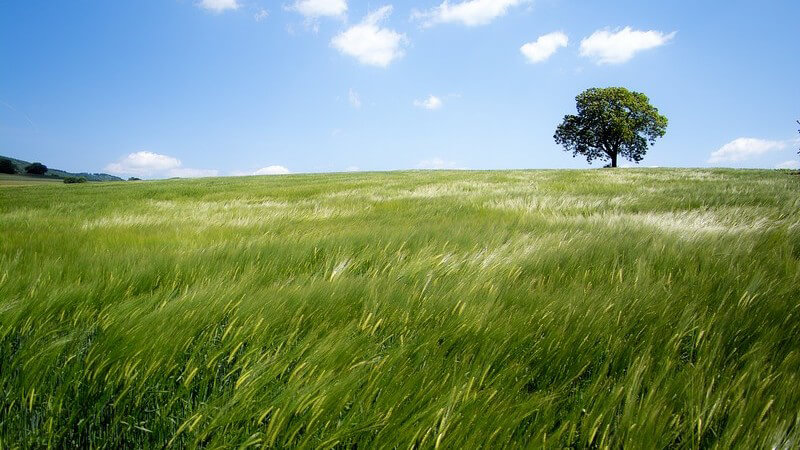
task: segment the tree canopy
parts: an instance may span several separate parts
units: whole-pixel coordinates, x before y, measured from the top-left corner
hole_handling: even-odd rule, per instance
[[[557,127],[554,137],[557,144],[561,145],[574,156],[583,155],[591,165],[593,159],[610,160],[610,167],[617,167],[618,155],[637,163],[642,160],[650,145],[665,134],[668,120],[651,105],[646,95],[620,87],[591,88],[576,96],[577,115],[565,115],[562,123]]]
[[[15,174],[17,171],[15,164],[10,160],[6,158],[0,158],[0,173],[9,174]]]
[[[25,170],[28,174],[40,175],[44,175],[48,169],[45,165],[38,162],[34,162],[26,167]]]

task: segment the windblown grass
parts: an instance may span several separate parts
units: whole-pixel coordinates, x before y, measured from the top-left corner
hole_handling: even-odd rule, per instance
[[[800,446],[800,198],[797,179],[779,171],[637,170],[376,173],[233,178],[109,184],[18,186],[0,192],[0,447],[353,447],[476,447],[785,448]]]

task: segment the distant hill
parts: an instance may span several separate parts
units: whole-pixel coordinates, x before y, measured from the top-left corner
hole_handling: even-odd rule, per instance
[[[84,172],[78,173],[74,173],[48,167],[48,171],[41,177],[62,179],[68,177],[83,177],[88,181],[124,181],[122,178],[104,173],[88,173]],[[19,174],[25,174],[25,167],[31,164],[30,162],[21,160],[6,156],[0,155],[0,158],[8,159],[16,165]]]

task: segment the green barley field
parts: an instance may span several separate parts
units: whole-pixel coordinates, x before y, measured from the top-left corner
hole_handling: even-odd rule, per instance
[[[0,448],[183,448],[296,447],[305,448],[797,448],[800,444],[800,178],[786,171],[673,169],[604,169],[565,171],[438,171],[245,177],[115,183],[0,185]]]

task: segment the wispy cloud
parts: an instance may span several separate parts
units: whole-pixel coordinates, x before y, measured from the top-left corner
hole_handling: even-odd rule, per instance
[[[787,141],[776,141],[753,138],[741,137],[727,143],[710,154],[708,162],[714,164],[719,163],[744,161],[755,158],[769,152],[785,149],[787,145]]]
[[[423,27],[428,27],[442,23],[459,23],[468,26],[485,25],[497,18],[505,15],[510,8],[524,3],[529,0],[467,0],[452,4],[448,0],[444,0],[441,4],[427,11],[412,10],[412,19],[421,21]]]
[[[36,127],[36,126],[29,116],[25,113],[19,110],[10,104],[4,101],[0,101],[0,104],[2,104],[15,113],[20,114],[35,131]]]
[[[268,18],[269,14],[268,10],[267,10],[263,8],[259,8],[254,15],[254,19],[259,22],[260,22]]]
[[[433,110],[440,109],[443,105],[442,100],[438,97],[433,95],[429,95],[426,99],[420,100],[414,100],[414,106],[428,110]]]
[[[647,31],[634,30],[630,26],[612,31],[606,30],[599,30],[582,40],[580,46],[580,55],[594,59],[599,64],[620,64],[628,61],[639,52],[661,46],[673,39],[677,32],[665,33],[653,30]]]
[[[356,109],[360,109],[362,105],[362,103],[359,95],[354,89],[350,88],[348,92],[348,101],[352,107]]]
[[[197,5],[202,8],[216,13],[220,13],[229,10],[234,10],[239,9],[240,5],[237,0],[201,0]]]
[[[446,160],[439,157],[434,157],[434,158],[423,160],[418,163],[417,168],[422,169],[434,170],[445,169],[465,169],[459,166],[455,161]]]
[[[355,57],[361,64],[386,67],[393,61],[403,56],[403,47],[407,42],[406,36],[393,30],[380,27],[379,23],[388,17],[392,11],[392,5],[386,5],[369,14],[358,24],[351,27],[334,37],[331,41],[331,46],[338,50],[343,54]]]
[[[568,36],[562,32],[554,32],[537,37],[539,38],[536,41],[527,43],[520,47],[520,51],[530,63],[537,63],[545,61],[551,57],[559,48],[566,47],[569,41]]]

